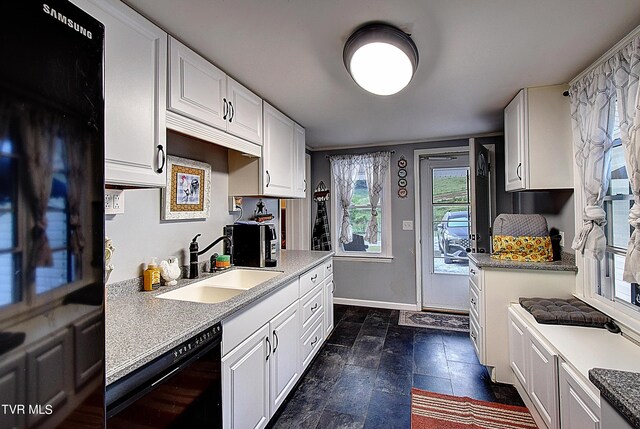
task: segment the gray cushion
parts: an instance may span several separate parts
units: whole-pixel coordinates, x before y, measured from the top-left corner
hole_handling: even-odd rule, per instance
[[[608,316],[583,302],[575,298],[566,299],[548,298],[519,298],[520,305],[533,315],[538,323],[580,326],[604,328],[604,324],[611,320]]]
[[[536,214],[500,214],[495,219],[493,227],[493,235],[514,236],[518,237],[522,236],[539,237],[544,237],[549,235],[547,222],[543,215]]]

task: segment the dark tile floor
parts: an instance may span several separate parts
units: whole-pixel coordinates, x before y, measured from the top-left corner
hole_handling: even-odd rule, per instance
[[[485,368],[479,364],[467,333],[398,326],[399,311],[335,305],[335,329],[284,406],[271,424],[271,428],[317,428],[321,429],[342,428],[410,428],[410,392],[412,387],[435,392],[515,405],[524,405],[513,386],[491,383]]]

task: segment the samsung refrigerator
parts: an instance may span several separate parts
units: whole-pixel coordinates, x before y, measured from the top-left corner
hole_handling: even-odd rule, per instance
[[[0,225],[0,428],[99,428],[104,426],[104,225],[103,202],[104,174],[103,25],[65,0],[21,0],[3,3],[0,31]]]

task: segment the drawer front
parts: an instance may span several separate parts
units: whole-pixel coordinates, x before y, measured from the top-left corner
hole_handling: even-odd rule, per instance
[[[315,287],[323,282],[324,278],[324,272],[325,268],[324,264],[320,264],[300,276],[300,297],[303,297],[310,291]]]
[[[470,260],[469,261],[469,273],[470,279],[474,282],[478,289],[478,290],[482,290],[483,287],[482,282],[482,274],[480,269]]]
[[[332,258],[327,261],[325,261],[324,266],[324,277],[326,278],[332,274],[333,272],[333,260]]]
[[[323,318],[319,318],[313,325],[311,329],[304,335],[301,341],[302,343],[302,351],[301,355],[303,360],[303,370],[306,368],[322,345],[324,336],[323,333]]]
[[[324,313],[323,292],[323,287],[324,283],[321,283],[304,297],[300,301],[302,324],[302,332],[305,332],[315,320],[315,318]]]
[[[469,283],[469,300],[470,316],[474,317],[477,323],[481,320],[480,313],[481,313],[480,298],[480,294],[478,289],[474,282],[470,278]]]
[[[484,353],[483,346],[483,337],[482,330],[472,316],[470,318],[470,338],[472,342],[480,363],[484,363],[485,360],[483,354]]]

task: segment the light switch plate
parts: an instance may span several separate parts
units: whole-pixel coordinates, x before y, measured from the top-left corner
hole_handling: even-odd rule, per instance
[[[408,231],[413,230],[413,221],[411,220],[403,220],[402,223],[402,229]]]

